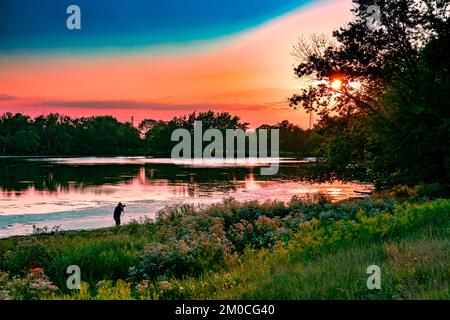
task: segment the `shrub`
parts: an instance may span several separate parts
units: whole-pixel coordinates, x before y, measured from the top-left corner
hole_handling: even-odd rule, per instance
[[[24,300],[41,299],[57,293],[58,289],[46,276],[41,268],[35,268],[30,270],[26,276],[21,278],[17,277],[11,277],[6,273],[0,272],[0,300],[9,300],[13,299],[18,300]]]
[[[201,271],[199,267],[194,264],[194,258],[192,254],[192,250],[188,247],[184,241],[178,241],[171,245],[159,244],[146,246],[141,256],[141,261],[137,267],[133,267],[129,269],[130,278],[134,280],[155,280],[157,277],[162,276],[167,278],[174,277],[180,277],[186,274],[193,274],[198,273]]]
[[[44,244],[39,242],[34,237],[26,240],[21,240],[14,248],[4,251],[1,258],[0,267],[16,275],[23,275],[33,268],[39,268],[46,264],[50,258],[50,254]]]
[[[127,283],[122,280],[118,280],[114,285],[113,281],[107,280],[102,280],[97,285],[97,294],[95,298],[101,300],[132,300],[131,289],[131,283]]]
[[[436,200],[436,201],[420,204],[397,205],[393,213],[382,213],[375,216],[369,216],[361,209],[357,214],[355,220],[344,220],[329,224],[316,219],[302,223],[293,234],[293,238],[287,245],[290,250],[290,254],[294,256],[305,252],[309,253],[318,248],[322,249],[338,245],[343,246],[357,242],[369,242],[377,240],[396,239],[408,234],[411,235],[425,228],[442,228],[446,226],[450,226],[450,204],[448,200]]]

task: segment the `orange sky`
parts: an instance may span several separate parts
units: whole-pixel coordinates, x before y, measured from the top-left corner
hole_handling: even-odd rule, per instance
[[[307,6],[250,31],[208,43],[194,44],[189,48],[178,47],[166,50],[162,48],[157,52],[141,49],[130,52],[116,52],[107,56],[98,54],[75,56],[32,56],[0,57],[0,112],[21,112],[31,115],[53,112],[58,112],[72,116],[84,116],[110,114],[126,121],[133,115],[137,121],[147,118],[164,119],[194,111],[208,110],[225,111],[238,115],[254,127],[263,123],[273,123],[286,119],[306,127],[309,117],[302,112],[290,109],[286,101],[300,86],[293,73],[294,58],[290,55],[298,35],[314,33],[330,33],[350,20],[351,0],[326,0],[314,5]]]

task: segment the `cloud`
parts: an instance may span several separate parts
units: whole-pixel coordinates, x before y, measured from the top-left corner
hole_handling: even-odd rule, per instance
[[[285,100],[269,102],[265,104],[267,107],[267,108],[275,110],[287,110],[285,109],[289,106],[289,102],[288,99],[285,99]]]
[[[208,109],[237,110],[251,110],[255,111],[262,110],[270,109],[270,104],[254,104],[232,103],[227,104],[221,103],[198,103],[186,104],[182,103],[178,104],[174,103],[143,102],[128,100],[113,100],[109,101],[95,100],[90,101],[66,100],[41,100],[43,101],[34,102],[29,106],[40,107],[78,108],[82,109],[115,110],[119,109],[142,110],[167,111],[174,111],[178,110],[187,111]]]
[[[0,94],[0,101],[16,100],[18,98],[10,95],[4,94]]]

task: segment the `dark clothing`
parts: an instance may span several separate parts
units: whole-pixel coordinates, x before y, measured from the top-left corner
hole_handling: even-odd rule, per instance
[[[114,211],[114,216],[115,220],[116,218],[120,218],[121,215],[123,211],[123,207],[121,206],[116,206],[116,207]]]
[[[120,217],[123,212],[124,208],[124,206],[122,205],[118,205],[114,210],[114,214],[113,216],[116,223],[116,226],[119,226],[121,222],[120,221]]]

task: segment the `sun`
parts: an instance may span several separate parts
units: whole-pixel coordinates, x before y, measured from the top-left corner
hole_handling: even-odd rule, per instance
[[[341,89],[343,84],[341,80],[339,79],[336,79],[332,80],[331,84],[331,88],[334,90],[339,90]]]

